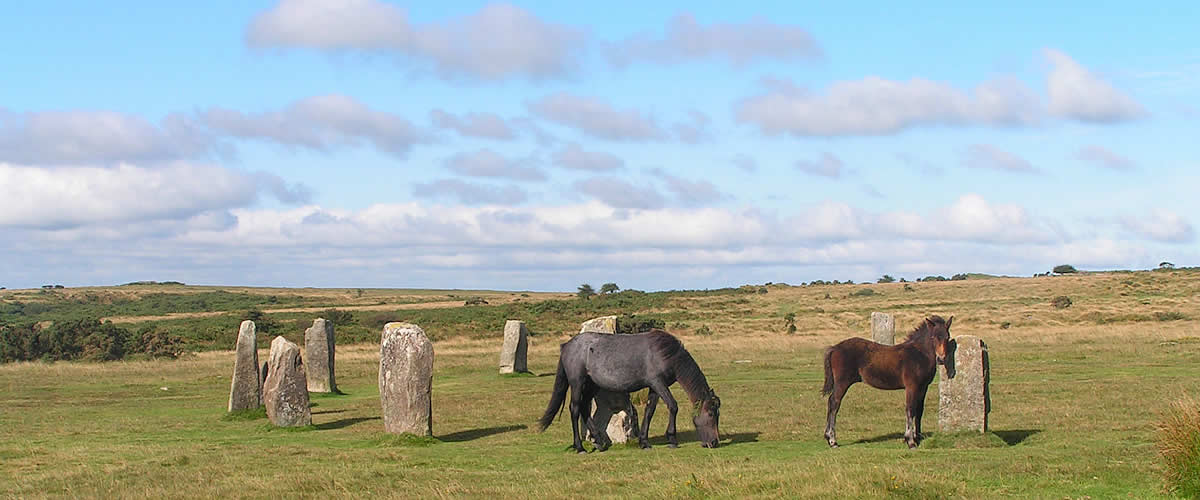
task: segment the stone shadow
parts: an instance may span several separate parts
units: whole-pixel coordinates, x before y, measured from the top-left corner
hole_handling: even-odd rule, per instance
[[[331,430],[344,428],[362,422],[381,419],[381,417],[353,417],[315,425],[314,427],[319,430]]]
[[[759,432],[746,432],[744,433],[722,434],[719,444],[721,447],[744,443],[758,442]],[[698,442],[698,433],[694,430],[677,431],[677,441],[682,445],[686,443],[694,443]],[[650,443],[655,446],[668,444],[667,439],[665,435],[659,435],[649,439]]]
[[[461,431],[437,437],[438,440],[445,442],[462,442],[469,441],[493,435],[519,430],[526,429],[527,425],[511,425],[507,426],[500,426],[488,428],[476,429]]]
[[[1029,437],[1042,431],[1039,429],[1022,429],[1020,430],[991,431],[1003,440],[1009,446],[1013,446],[1024,441]]]

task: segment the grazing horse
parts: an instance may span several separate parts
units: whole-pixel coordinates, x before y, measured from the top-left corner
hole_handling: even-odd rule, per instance
[[[837,448],[835,428],[836,417],[843,397],[852,384],[862,381],[875,388],[887,390],[906,389],[906,427],[904,438],[910,448],[916,447],[921,439],[921,421],[927,389],[934,377],[936,364],[944,362],[953,315],[947,321],[935,315],[927,318],[900,344],[890,346],[859,338],[847,339],[827,349],[824,356],[825,378],[822,394],[829,394],[826,431],[824,435],[831,447]]]
[[[677,447],[676,424],[678,405],[669,389],[670,385],[679,382],[696,410],[693,420],[699,439],[703,447],[717,447],[719,440],[718,422],[720,402],[695,361],[679,340],[665,331],[656,329],[643,334],[617,335],[592,332],[580,333],[560,346],[560,357],[553,391],[545,413],[539,421],[540,429],[544,431],[562,409],[569,388],[574,450],[585,453],[580,436],[580,423],[587,429],[589,424],[590,403],[598,390],[627,394],[647,387],[650,391],[638,439],[642,448],[649,448],[648,431],[659,398],[663,399],[670,413],[666,436],[670,447]]]

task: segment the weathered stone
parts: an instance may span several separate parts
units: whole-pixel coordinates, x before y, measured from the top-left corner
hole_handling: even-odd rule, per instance
[[[228,412],[258,408],[262,403],[261,386],[262,382],[258,368],[258,358],[256,340],[256,329],[253,321],[246,320],[241,323],[236,345],[235,363],[228,406]]]
[[[432,436],[431,391],[434,355],[432,343],[419,326],[407,323],[393,322],[384,326],[381,342],[380,366],[378,379],[385,431],[393,434],[408,433],[423,436]]]
[[[500,374],[511,373],[521,373],[528,372],[527,363],[528,337],[528,331],[524,322],[517,320],[507,320],[504,329],[504,339],[500,355],[499,370]]]
[[[272,342],[268,362],[268,374],[264,383],[263,398],[267,416],[272,424],[283,427],[311,425],[312,421],[304,366],[299,347],[281,336],[277,336]]]
[[[313,392],[329,393],[337,391],[335,379],[335,336],[333,323],[322,318],[315,319],[312,326],[305,331],[305,351],[308,391]]]
[[[960,431],[986,432],[988,428],[988,414],[990,410],[990,394],[989,390],[990,374],[987,346],[979,337],[963,335],[953,338],[948,346],[945,364],[939,367],[939,407],[938,424],[939,430],[947,432]]]
[[[613,316],[605,316],[591,319],[582,323],[580,333],[587,332],[592,332],[616,334],[618,321],[617,316]]]
[[[895,345],[895,325],[894,318],[891,314],[879,312],[871,312],[871,321],[872,339],[878,343],[888,345]]]
[[[625,393],[621,393],[605,391],[598,391],[593,400],[592,405],[593,419],[599,422],[607,422],[606,431],[609,440],[613,443],[625,443],[636,435],[635,429],[637,425],[636,416],[629,414],[623,409],[630,396]]]

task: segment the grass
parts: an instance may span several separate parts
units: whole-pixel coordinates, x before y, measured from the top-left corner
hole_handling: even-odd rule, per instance
[[[1191,498],[1200,498],[1200,403],[1189,396],[1185,396],[1170,405],[1158,427],[1158,438],[1157,442],[1160,458],[1164,468],[1168,484],[1173,491],[1181,496]]]
[[[0,497],[195,497],[275,495],[559,498],[580,495],[657,497],[974,498],[1157,498],[1183,495],[1187,490],[1167,485],[1159,429],[1170,401],[1180,400],[1179,387],[1194,387],[1200,356],[1200,321],[1188,317],[1159,321],[1154,313],[1199,310],[1200,273],[1174,271],[919,283],[913,292],[902,292],[902,284],[870,284],[878,295],[844,298],[859,286],[769,287],[769,293],[666,293],[642,310],[612,310],[667,316],[670,324],[711,325],[711,336],[678,332],[722,399],[722,447],[712,450],[700,448],[684,409],[679,412],[680,449],[668,449],[662,436],[668,412],[660,405],[651,430],[652,450],[622,447],[585,455],[570,453],[571,425],[560,416],[544,434],[533,431],[549,397],[558,344],[568,338],[571,315],[593,314],[601,302],[512,319],[549,322],[529,342],[529,367],[537,376],[496,376],[503,321],[488,324],[446,319],[436,328],[432,439],[384,434],[377,390],[378,344],[338,345],[338,395],[313,395],[313,426],[300,431],[280,431],[259,418],[225,418],[233,356],[229,351],[195,352],[179,359],[108,362],[25,362],[0,365]],[[849,335],[868,336],[871,310],[893,312],[901,335],[927,314],[955,315],[953,335],[978,335],[988,342],[991,361],[991,433],[970,436],[937,433],[937,381],[930,389],[924,426],[931,437],[915,451],[903,445],[903,393],[855,386],[847,395],[838,420],[839,449],[830,450],[822,439],[826,403],[820,395],[822,348]],[[460,302],[445,318],[494,318],[501,314],[464,312]],[[1073,297],[1075,306],[1056,310],[1049,301],[1060,294]],[[783,317],[794,312],[797,335],[786,335]],[[1087,319],[1090,313],[1117,320],[1100,323]],[[216,341],[232,345],[236,329]],[[305,294],[307,290],[284,290],[276,295]]]

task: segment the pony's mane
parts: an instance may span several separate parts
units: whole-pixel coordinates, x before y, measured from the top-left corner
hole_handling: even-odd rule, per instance
[[[711,389],[704,375],[698,365],[679,340],[668,332],[658,329],[654,329],[647,333],[651,343],[651,347],[673,367],[676,379],[687,394],[693,404],[708,398],[711,393]]]
[[[945,320],[941,317],[937,315],[931,315],[920,323],[908,336],[903,343],[915,343],[920,342],[930,337],[937,328],[945,325]]]

